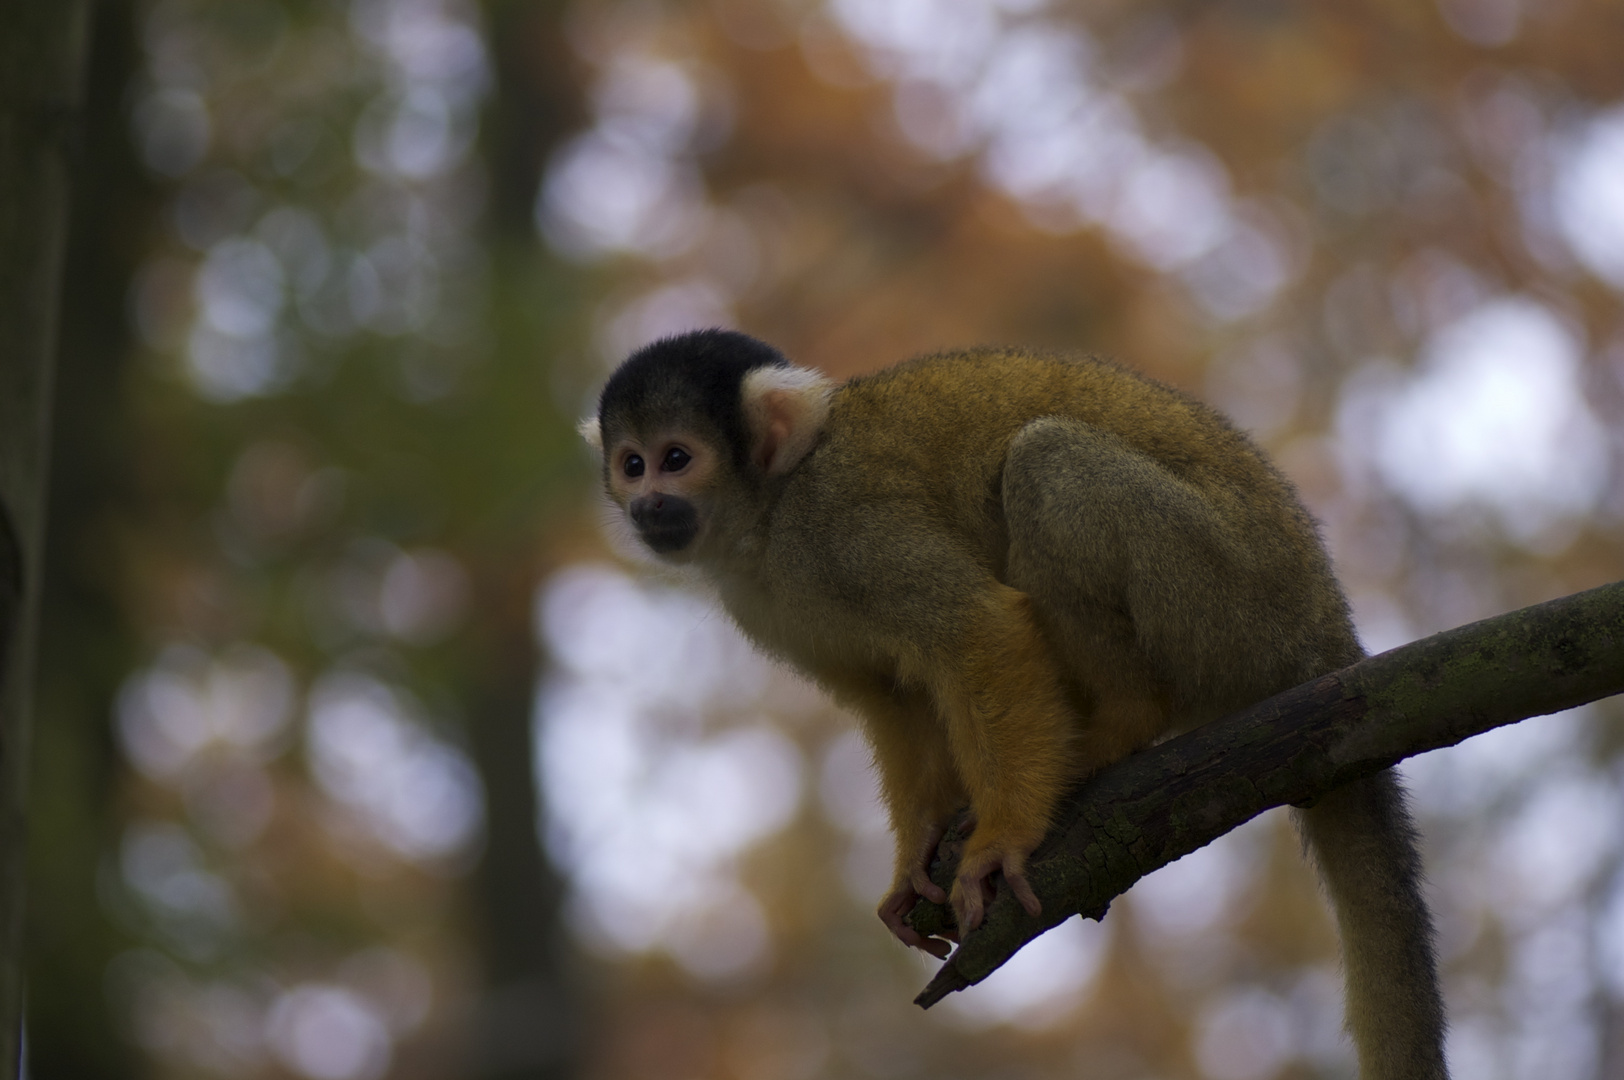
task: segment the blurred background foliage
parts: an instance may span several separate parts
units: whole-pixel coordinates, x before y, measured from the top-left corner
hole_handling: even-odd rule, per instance
[[[1269,447],[1321,520],[1371,650],[1624,575],[1624,13],[1613,0],[1222,0],[99,0],[64,315],[32,823],[28,1045],[32,1077],[594,1077],[637,1080],[1082,1076],[1111,1080],[1349,1077],[1331,929],[1283,816],[1270,814],[1139,884],[1101,924],[1068,923],[986,983],[926,1015],[909,1003],[929,969],[886,938],[873,913],[890,860],[861,741],[810,689],[752,655],[702,597],[630,565],[599,530],[591,462],[570,431],[611,364],[647,339],[696,325],[737,325],[838,376],[958,343],[1007,342],[1105,353],[1215,402]],[[1624,1073],[1624,714],[1610,701],[1407,762],[1427,849],[1460,1077],[1588,1080]]]

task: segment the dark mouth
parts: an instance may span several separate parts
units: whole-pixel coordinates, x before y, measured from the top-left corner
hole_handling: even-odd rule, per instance
[[[692,525],[679,524],[671,527],[661,528],[647,528],[638,530],[642,541],[657,554],[668,554],[680,551],[691,543],[697,532],[697,526]]]

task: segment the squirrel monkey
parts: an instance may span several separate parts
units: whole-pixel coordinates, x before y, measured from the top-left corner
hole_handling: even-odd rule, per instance
[[[924,938],[903,920],[919,897],[951,903],[961,934],[979,926],[998,872],[1029,912],[1040,907],[1023,871],[1065,792],[1083,778],[1173,730],[1196,725],[1358,660],[1364,655],[1317,531],[1291,487],[1242,433],[1197,400],[1105,361],[983,348],[924,357],[838,385],[742,333],[708,329],[654,342],[635,353],[612,374],[581,433],[602,452],[605,490],[660,560],[701,570],[747,637],[806,673],[859,715],[873,749],[896,846],[895,878],[879,916],[902,942],[945,957],[948,942]],[[1443,1015],[1412,827],[1397,779],[1387,771],[1332,791],[1299,817],[1334,904],[1344,946],[1348,1016],[1365,1080],[1444,1078]],[[967,805],[973,822],[950,896],[929,880],[927,867],[948,823]]]

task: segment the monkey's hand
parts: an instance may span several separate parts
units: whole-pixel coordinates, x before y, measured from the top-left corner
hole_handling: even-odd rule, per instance
[[[949,900],[947,892],[929,881],[928,877],[921,882],[910,880],[899,884],[890,891],[880,905],[877,913],[893,934],[906,945],[923,950],[939,959],[945,959],[951,950],[950,942],[940,937],[924,937],[904,920],[921,898],[944,904]]]
[[[939,904],[948,904],[948,892],[932,880],[929,871],[938,847],[947,831],[945,824],[935,824],[925,829],[913,851],[908,853],[899,850],[899,862],[896,880],[878,909],[879,916],[894,936],[908,946],[921,949],[940,959],[945,959],[951,947],[948,941],[940,937],[925,937],[906,922],[907,917],[920,898]]]
[[[1004,838],[983,838],[984,834],[976,833],[971,836],[959,863],[951,896],[951,901],[960,934],[968,934],[982,923],[987,905],[994,896],[993,874],[1001,871],[1018,901],[1029,914],[1035,916],[1041,914],[1041,905],[1024,874],[1025,861],[1035,844],[1019,844]]]

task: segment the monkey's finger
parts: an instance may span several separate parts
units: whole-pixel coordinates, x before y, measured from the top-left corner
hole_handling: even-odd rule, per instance
[[[1018,901],[1030,916],[1037,916],[1041,914],[1041,904],[1022,871],[1012,871],[1006,868],[1004,875]]]
[[[900,920],[894,921],[886,919],[887,927],[898,940],[912,948],[917,948],[937,956],[944,956],[950,948],[946,942],[925,937]]]
[[[934,903],[943,904],[948,903],[948,892],[930,879],[930,868],[939,846],[947,830],[945,824],[937,823],[927,829],[915,853],[909,873],[909,883],[917,895]]]
[[[910,883],[919,896],[938,904],[948,904],[949,893],[930,879],[927,872],[923,869],[917,869],[911,874]]]
[[[968,934],[977,928],[983,920],[985,902],[983,892],[985,878],[981,876],[975,877],[965,877],[961,876],[958,880],[954,891],[953,904],[957,923],[961,934]]]
[[[907,946],[923,950],[939,959],[944,959],[952,949],[949,943],[938,938],[927,938],[906,923],[905,917],[917,898],[909,894],[907,889],[899,889],[888,897],[878,911],[879,916],[893,935]]]

